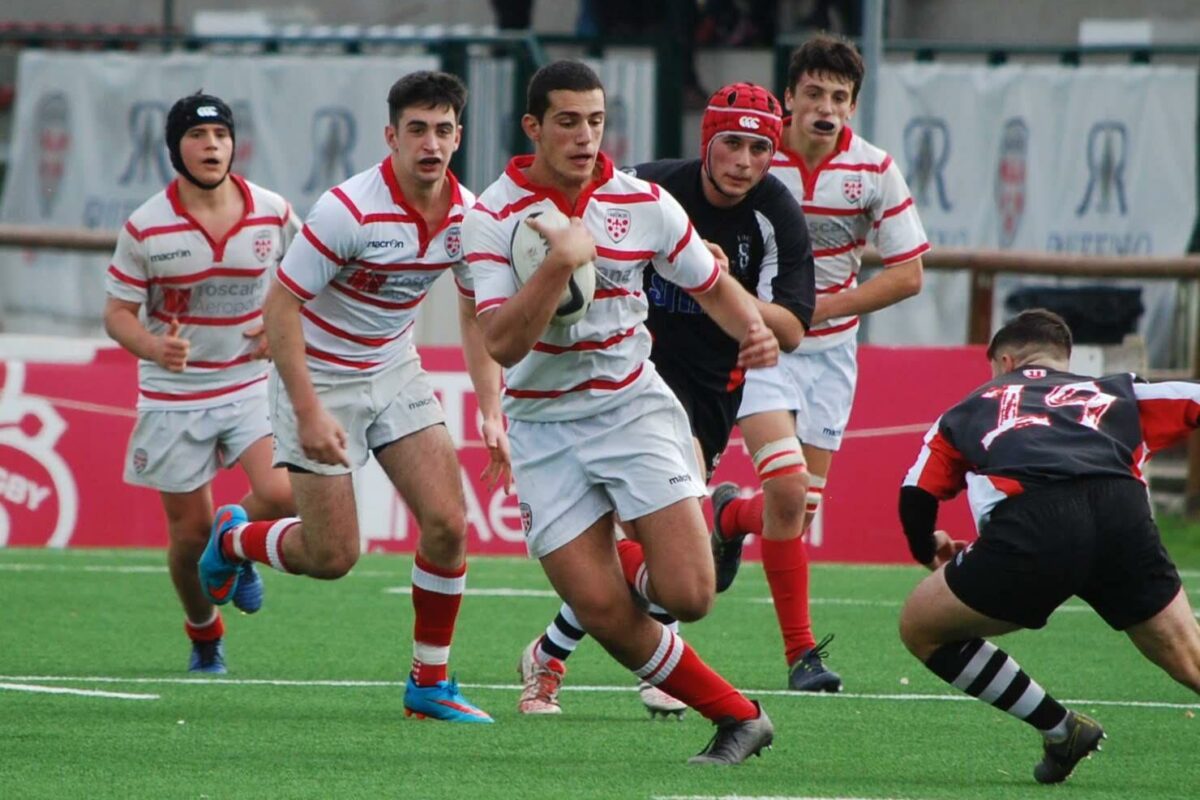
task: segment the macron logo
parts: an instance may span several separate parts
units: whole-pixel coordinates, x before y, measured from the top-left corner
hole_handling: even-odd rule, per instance
[[[210,105],[208,106],[202,106],[197,108],[195,113],[198,117],[209,118],[218,117],[219,113],[216,107]]]
[[[757,117],[747,115],[739,118],[739,124],[742,128],[752,130],[758,130],[760,126],[760,121]]]

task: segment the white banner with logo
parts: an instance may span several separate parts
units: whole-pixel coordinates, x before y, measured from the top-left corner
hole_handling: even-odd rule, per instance
[[[1093,255],[1178,255],[1186,251],[1197,212],[1196,154],[1197,70],[1170,66],[1097,66],[1093,67],[890,64],[880,77],[877,143],[890,152],[904,171],[933,245],[1043,251]],[[962,275],[930,272],[921,296],[871,317],[869,340],[892,344],[964,342],[967,323],[967,278]],[[1170,282],[1126,282],[1143,288],[1140,331],[1148,337],[1152,361],[1161,363],[1168,350],[1175,292]],[[1013,289],[1036,281],[1007,277],[996,282],[995,325],[1004,319],[1003,301]]]
[[[283,194],[302,214],[325,189],[381,160],[386,155],[387,93],[394,80],[413,70],[439,68],[437,57],[416,55],[395,57],[91,54],[26,51],[20,57],[13,140],[0,214],[3,222],[116,230],[132,211],[174,177],[163,138],[166,113],[175,100],[200,88],[224,98],[234,110],[237,142],[234,169],[256,183]],[[12,326],[34,331],[71,333],[84,323],[94,329],[104,302],[103,281],[108,257],[75,255],[39,250],[20,253],[0,250],[0,306]]]

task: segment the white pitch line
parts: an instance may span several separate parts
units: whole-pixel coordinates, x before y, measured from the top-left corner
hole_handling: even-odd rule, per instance
[[[51,687],[17,683],[0,683],[0,690],[18,691],[22,692],[54,694],[129,700],[157,700],[161,698],[158,694],[138,694],[77,689],[62,687]]]
[[[765,796],[751,795],[652,795],[650,800],[912,800],[897,798],[860,798],[840,797],[781,796],[775,795]]]
[[[536,590],[501,587],[493,588],[479,588],[467,587],[464,591],[465,595],[496,597],[522,597],[545,598],[558,597],[554,590]],[[398,586],[385,589],[384,593],[407,595],[412,594],[412,586]]]
[[[284,679],[174,678],[129,678],[102,676],[18,676],[0,675],[0,681],[47,683],[60,682],[110,684],[156,685],[240,686],[313,687],[336,688],[399,688],[406,685],[404,681],[386,681],[319,679],[314,680]],[[962,694],[872,693],[802,693],[789,690],[757,689],[741,689],[743,693],[755,696],[787,697],[796,700],[865,700],[907,702],[912,701],[976,702],[975,698]],[[1200,703],[1172,703],[1168,702],[1085,699],[1062,699],[1062,703],[1083,705],[1194,710],[1200,709]],[[637,686],[589,685],[572,685],[563,687],[563,691],[585,693],[631,693],[637,691]],[[464,688],[491,691],[519,692],[522,686],[513,684],[459,683]]]

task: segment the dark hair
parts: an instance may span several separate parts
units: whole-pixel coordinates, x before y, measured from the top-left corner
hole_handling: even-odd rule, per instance
[[[1050,349],[1058,351],[1063,357],[1069,357],[1072,350],[1072,335],[1069,327],[1061,316],[1049,310],[1039,308],[1024,311],[1005,324],[993,337],[987,351],[988,360],[994,360],[1002,350],[1014,351],[1014,355],[1020,356],[1029,353]]]
[[[858,50],[850,40],[833,34],[820,34],[811,38],[792,53],[788,67],[787,88],[793,91],[803,75],[807,73],[850,80],[853,85],[851,100],[856,101],[865,76],[865,64]]]
[[[451,73],[430,71],[417,71],[404,76],[395,82],[390,89],[388,95],[389,121],[393,126],[397,125],[405,109],[414,106],[429,108],[449,107],[453,110],[456,121],[460,121],[467,98],[467,88],[461,79]]]
[[[571,60],[559,60],[551,63],[537,70],[530,80],[527,91],[526,113],[541,121],[550,105],[549,93],[556,90],[583,92],[599,89],[603,92],[604,88],[597,74],[583,62]]]

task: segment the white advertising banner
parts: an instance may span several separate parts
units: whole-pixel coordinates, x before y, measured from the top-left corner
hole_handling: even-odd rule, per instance
[[[387,92],[393,81],[413,70],[439,68],[436,56],[322,56],[318,57],[191,54],[152,55],[41,52],[26,50],[20,56],[13,139],[0,214],[3,222],[116,230],[132,211],[174,177],[163,138],[166,113],[176,99],[202,88],[225,99],[234,110],[237,142],[234,169],[259,184],[283,194],[302,214],[325,189],[386,156]],[[94,329],[104,302],[103,283],[107,257],[74,255],[41,250],[20,253],[0,249],[0,310],[26,330],[71,333],[84,324]]]
[[[1197,70],[1170,66],[1007,66],[906,64],[889,65],[880,77],[877,143],[889,151],[903,169],[934,247],[975,247],[1101,255],[1176,255],[1185,253],[1197,212],[1196,158]],[[952,343],[964,341],[967,323],[967,279],[962,275],[929,272],[922,295],[872,317],[868,337],[878,343]],[[1141,332],[1148,337],[1152,361],[1161,361],[1167,353],[1175,290],[1168,282],[1129,282],[1143,288]],[[1003,301],[1018,286],[1033,283],[1032,279],[1009,277],[997,281],[995,325],[1004,320]]]

